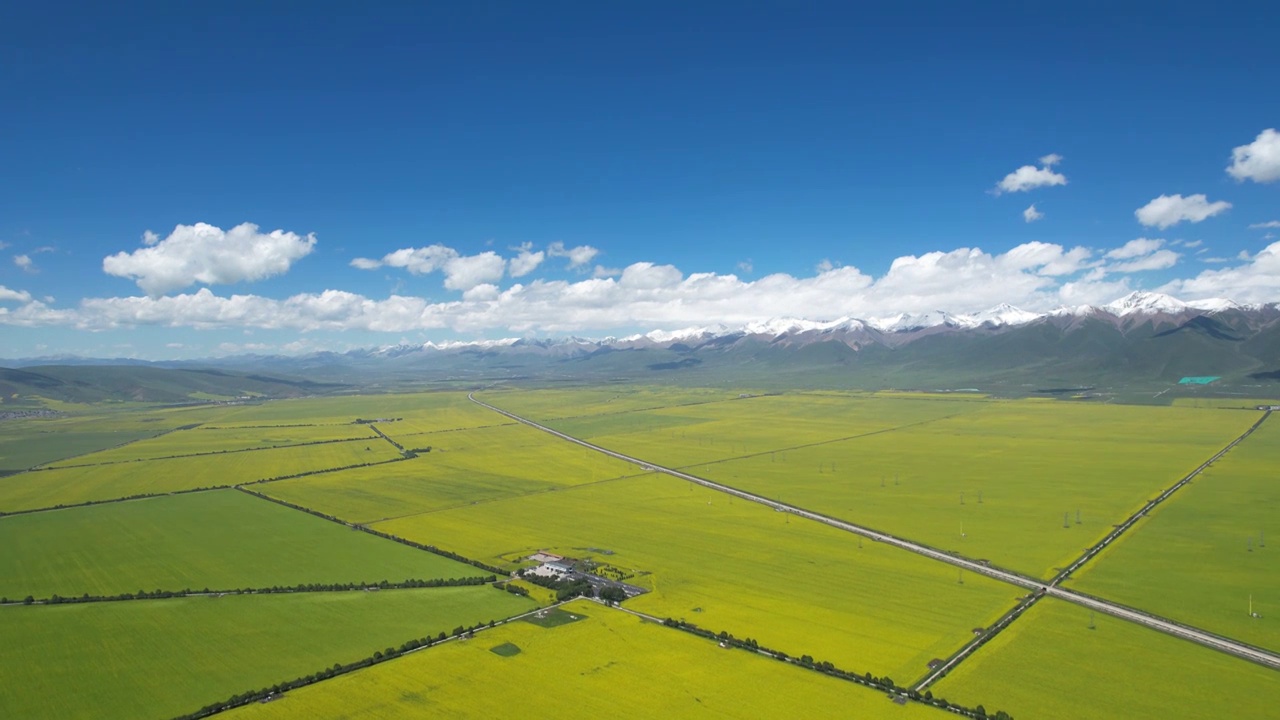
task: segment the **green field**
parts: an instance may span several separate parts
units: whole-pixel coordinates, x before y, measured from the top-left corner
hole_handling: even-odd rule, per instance
[[[372,395],[277,400],[235,409],[227,413],[215,424],[220,427],[266,425],[311,424],[348,424],[357,419],[401,419],[391,422],[379,423],[379,427],[390,435],[494,424],[496,416],[467,400],[466,394],[459,392],[426,392],[420,393]]]
[[[191,429],[173,431],[157,437],[51,464],[50,467],[61,467],[121,462],[202,454],[267,449],[320,442],[363,439],[383,442],[368,425],[338,425],[267,428]]]
[[[1069,583],[1074,588],[1134,606],[1256,645],[1280,651],[1280,481],[1280,416],[1272,416],[1246,440],[1144,520],[1128,535],[1113,545]],[[1250,595],[1261,619],[1248,616]]]
[[[655,411],[552,421],[558,430],[637,457],[686,470],[721,483],[1041,577],[1052,576],[1160,490],[1173,484],[1246,429],[1258,413],[1180,408],[1089,405],[1041,401],[993,401],[930,397],[789,395]]]
[[[550,438],[547,434],[520,424],[442,432],[427,437],[433,449],[408,462],[282,481],[259,488],[264,494],[361,523],[434,511],[502,498],[551,491],[638,473],[638,467],[577,446]]]
[[[312,673],[337,663],[352,662],[405,641],[517,614],[534,607],[530,601],[482,586],[372,592],[317,593],[92,603],[80,605],[0,607],[0,667],[4,668],[4,692],[0,692],[0,718],[109,719],[170,718],[241,693]]]
[[[1096,630],[1089,630],[1089,610],[1046,598],[932,688],[934,696],[971,705],[984,702],[989,710],[995,705],[1021,720],[1028,718],[1124,718],[1128,720],[1220,717],[1258,720],[1273,717],[1280,702],[1280,684],[1275,671],[1099,613],[1094,619]]]
[[[163,493],[196,488],[230,485],[281,476],[383,461],[400,457],[400,452],[384,440],[360,440],[346,442],[194,457],[34,471],[0,478],[0,512],[44,508],[91,501],[112,499],[147,493]]]
[[[642,386],[620,386],[604,388],[585,387],[568,390],[509,390],[487,391],[476,395],[479,399],[522,416],[542,420],[571,417],[626,413],[642,410],[714,403],[736,399],[741,394],[750,394],[750,391],[732,391],[721,389]]]
[[[866,540],[860,549],[857,537],[816,523],[804,521],[664,475],[649,475],[377,523],[375,528],[491,562],[511,562],[540,548],[571,556],[595,555],[615,566],[643,573],[634,581],[651,586],[655,591],[628,601],[628,606],[663,617],[681,618],[714,631],[727,631],[797,656],[807,654],[859,672],[868,671],[906,681],[924,673],[930,659],[947,656],[967,640],[974,626],[985,626],[1014,604],[1018,590],[972,575],[959,585],[956,569]]]
[[[292,691],[270,703],[246,706],[228,714],[238,720],[298,718],[364,719],[393,718],[488,718],[513,715],[587,720],[601,717],[700,718],[867,717],[901,719],[947,717],[943,712],[920,705],[896,706],[882,693],[738,650],[721,650],[715,643],[589,603],[579,601],[567,607],[586,616],[585,620],[547,630],[525,622],[510,623],[463,642],[452,642],[317,685]],[[512,644],[520,651],[506,657],[491,650]]]
[[[334,583],[478,576],[488,574],[478,568],[370,535],[236,490],[220,490],[13,516],[0,519],[0,595],[9,598],[94,595],[116,595],[140,590],[227,589],[290,586],[308,583]]]

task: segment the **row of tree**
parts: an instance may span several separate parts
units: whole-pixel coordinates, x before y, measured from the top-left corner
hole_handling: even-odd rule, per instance
[[[501,568],[468,558],[448,550],[441,549],[433,545],[426,545],[361,525],[349,523],[332,515],[263,494],[249,489],[243,486],[236,486],[236,489],[259,498],[285,506],[389,540],[411,547],[471,565],[496,575],[505,575],[506,571]],[[395,462],[400,460],[395,459],[383,462]]]
[[[28,509],[5,512],[0,510],[0,517],[43,512],[51,510],[75,508],[106,504],[171,495],[175,495],[225,489],[232,489],[232,485],[217,485],[213,486],[201,487],[173,491],[165,493],[140,493],[122,497],[108,499],[84,501],[79,503],[59,504],[49,507]]]
[[[1012,720],[1011,716],[1003,710],[989,716],[982,705],[971,708],[951,703],[944,699],[934,697],[930,690],[922,693],[899,685],[889,677],[877,677],[868,672],[861,675],[840,669],[829,661],[816,661],[807,654],[794,659],[784,652],[764,647],[752,638],[737,638],[726,632],[715,633],[684,621],[668,618],[663,621],[664,625],[706,638],[718,641],[726,646],[739,648],[766,654],[778,660],[788,662],[838,678],[885,691],[898,696],[904,696],[916,701],[951,711],[964,716],[977,719]]]
[[[52,605],[74,603],[103,602],[170,598],[192,596],[265,594],[354,591],[470,586],[476,586],[495,582],[496,576],[483,576],[456,578],[411,579],[395,582],[385,580],[375,583],[366,582],[354,583],[311,583],[288,586],[276,586],[256,588],[242,588],[221,590],[205,588],[201,591],[188,588],[181,590],[140,590],[135,593],[125,593],[114,595],[91,595],[87,593],[80,596],[65,597],[55,594],[48,598],[38,599],[30,595],[21,600],[24,605],[41,604]],[[8,597],[0,597],[0,604],[7,604],[11,602]]]
[[[276,684],[270,687],[240,693],[231,697],[225,701],[208,705],[192,713],[180,716],[174,720],[199,720],[227,710],[254,702],[269,700],[287,691],[312,684],[396,658],[408,652],[433,645],[453,637],[468,637],[478,630],[497,625],[492,619],[487,625],[476,625],[469,628],[460,626],[448,634],[441,632],[436,636],[410,640],[397,647],[390,647],[376,651],[371,655],[355,662],[343,664],[336,663],[332,666],[308,675]]]
[[[162,460],[263,451],[264,450],[348,442],[371,439],[366,437],[356,437],[307,441],[267,447],[258,447],[214,450],[173,455],[129,459],[70,465],[61,465],[57,468],[42,468],[47,469],[81,468],[130,463],[147,462]]]

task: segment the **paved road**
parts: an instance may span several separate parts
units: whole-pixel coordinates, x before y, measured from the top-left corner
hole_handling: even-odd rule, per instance
[[[639,466],[647,470],[666,474],[781,511],[787,512],[943,562],[1019,587],[1080,605],[1090,609],[1127,620],[1230,654],[1276,669],[1280,670],[1280,655],[1163,618],[1021,575],[868,528],[799,508],[601,447],[558,431],[476,399],[473,393],[468,396],[471,401],[516,421],[584,447]],[[1266,415],[1255,425],[1186,478],[1151,503],[1157,504],[1242,440],[1266,419]],[[1086,560],[1099,549],[1113,541],[1123,530],[1119,528],[1086,555]],[[1129,528],[1145,509],[1129,519],[1123,529]],[[1079,567],[1078,560],[1067,572]]]

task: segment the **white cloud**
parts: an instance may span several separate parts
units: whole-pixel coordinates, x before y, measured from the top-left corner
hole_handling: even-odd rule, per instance
[[[15,290],[10,289],[3,285],[0,285],[0,301],[13,301],[25,303],[30,301],[31,297],[29,293],[25,291]]]
[[[1280,228],[1280,220],[1275,220],[1264,222],[1249,225],[1249,229]]]
[[[205,223],[179,225],[163,240],[150,231],[144,234],[143,247],[131,253],[121,252],[103,259],[103,271],[108,274],[133,279],[143,291],[154,296],[196,284],[215,285],[259,280],[286,272],[294,262],[309,254],[317,243],[314,234],[304,236],[278,229],[265,235],[253,223],[244,223],[226,231]]]
[[[748,259],[737,263],[736,268],[741,272],[749,274],[754,271],[754,266],[752,260]]]
[[[1033,241],[1018,246],[998,257],[998,261],[1003,268],[1020,271],[1033,271],[1037,274],[1050,277],[1073,274],[1089,266],[1092,251],[1083,247],[1077,247],[1067,250],[1056,244]]]
[[[1224,201],[1208,202],[1205,194],[1198,194],[1185,197],[1176,195],[1161,195],[1135,211],[1135,217],[1145,226],[1153,226],[1164,229],[1185,221],[1197,223],[1226,211],[1232,207],[1231,203]]]
[[[614,277],[619,275],[623,272],[621,268],[613,268],[597,264],[593,272],[593,278],[599,278]]]
[[[584,245],[571,248],[566,248],[563,242],[558,241],[552,243],[548,246],[547,253],[548,257],[565,257],[569,259],[569,268],[578,268],[591,262],[599,253],[598,249],[588,245]]]
[[[1203,240],[1198,239],[1193,241],[1179,240],[1175,241],[1175,245],[1180,245],[1187,248],[1198,248],[1203,244]]]
[[[1166,269],[1175,265],[1180,257],[1179,253],[1166,249],[1162,249],[1148,255],[1125,262],[1115,263],[1106,266],[1107,272],[1122,273],[1130,273],[1154,270]]]
[[[804,278],[778,273],[748,281],[731,274],[685,273],[675,266],[646,262],[634,263],[616,274],[573,281],[539,279],[502,289],[493,281],[479,281],[481,275],[497,276],[502,257],[478,254],[465,282],[460,271],[452,276],[462,296],[442,302],[395,294],[380,300],[335,289],[278,299],[254,295],[217,296],[208,287],[182,295],[84,299],[71,309],[31,300],[17,307],[0,306],[0,324],[23,326],[59,325],[94,330],[147,326],[245,330],[354,331],[397,334],[436,331],[464,334],[499,332],[517,334],[610,332],[625,329],[672,329],[719,322],[733,326],[784,315],[830,321],[842,317],[872,318],[942,309],[957,313],[974,312],[1006,301],[1029,310],[1047,310],[1060,304],[1107,303],[1131,289],[1125,273],[1169,267],[1179,256],[1164,247],[1118,248],[1121,258],[1100,256],[1086,248],[1031,242],[994,255],[973,247],[899,257],[882,276],[871,276],[854,267],[833,264]],[[1238,296],[1231,283],[1238,283],[1246,295],[1280,298],[1280,274],[1280,268],[1268,269],[1267,257],[1280,255],[1280,244],[1222,271],[1234,274],[1187,279],[1188,295],[1222,294]],[[408,264],[415,255],[411,252],[396,256]]]
[[[502,278],[506,269],[506,260],[492,250],[469,256],[460,255],[455,249],[439,244],[424,247],[399,249],[385,255],[380,259],[356,258],[351,261],[351,266],[363,270],[371,270],[383,267],[403,268],[414,274],[425,274],[440,271],[445,275],[444,285],[447,289],[467,291],[481,284],[496,282]]]
[[[841,266],[838,262],[833,262],[829,259],[823,258],[815,267],[816,272],[821,273],[825,273]]]
[[[993,192],[998,195],[1007,192],[1023,192],[1042,187],[1066,185],[1068,181],[1065,175],[1053,171],[1051,167],[1061,161],[1062,157],[1054,153],[1041,158],[1041,162],[1044,166],[1040,168],[1030,165],[1022,166],[1005,176],[997,185]]]
[[[13,260],[14,264],[25,272],[33,274],[38,272],[33,260],[26,254],[14,255]]]
[[[521,277],[527,275],[535,269],[543,262],[545,255],[542,251],[533,252],[531,243],[524,243],[519,247],[517,256],[509,260],[509,273],[511,277]]]
[[[1138,238],[1127,242],[1124,246],[1112,250],[1106,253],[1105,257],[1111,259],[1128,259],[1150,254],[1163,247],[1165,241],[1161,239]]]
[[[488,251],[472,256],[462,256],[450,260],[444,264],[445,281],[444,285],[447,289],[467,291],[479,285],[496,282],[502,278],[506,269],[506,260],[493,251]]]
[[[1033,204],[1023,211],[1024,221],[1028,223],[1034,222],[1043,218],[1045,215],[1037,210],[1035,204]]]
[[[1174,280],[1160,290],[1189,300],[1219,297],[1228,297],[1238,302],[1249,303],[1275,302],[1280,296],[1280,241],[1270,245],[1238,265],[1215,270],[1204,270],[1194,278]],[[1210,257],[1206,262],[1220,260]]]
[[[1251,180],[1260,183],[1270,182],[1280,179],[1280,133],[1273,129],[1264,129],[1252,143],[1234,148],[1232,154],[1232,164],[1227,168],[1227,172],[1238,181]]]

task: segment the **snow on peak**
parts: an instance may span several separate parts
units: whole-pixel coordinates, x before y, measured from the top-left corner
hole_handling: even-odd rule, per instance
[[[1177,313],[1185,311],[1189,306],[1184,302],[1165,294],[1150,292],[1135,291],[1126,296],[1107,305],[1102,308],[1118,316],[1124,316],[1134,313]]]
[[[902,332],[927,328],[942,325],[959,326],[963,327],[971,325],[964,316],[956,317],[947,312],[938,310],[919,314],[900,313],[896,315],[874,319],[867,322],[882,332]]]
[[[1022,310],[1006,303],[1002,303],[983,312],[976,313],[968,317],[977,325],[990,324],[996,326],[1016,325],[1032,322],[1042,316],[1036,313]]]

